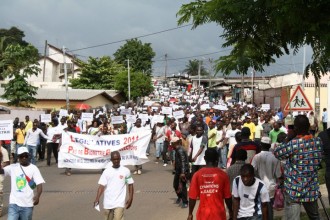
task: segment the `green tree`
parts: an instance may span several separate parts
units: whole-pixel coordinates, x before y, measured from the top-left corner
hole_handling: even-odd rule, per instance
[[[152,82],[150,77],[140,72],[131,72],[130,77],[131,99],[135,100],[136,98],[146,96],[150,94],[153,90]],[[118,74],[115,76],[115,83],[114,87],[115,89],[124,93],[127,99],[128,99],[128,76],[127,72],[123,72]]]
[[[25,36],[24,32],[19,29],[15,27],[11,27],[10,29],[0,29],[0,61],[1,63],[3,53],[8,45],[17,44],[21,45],[22,46],[27,46],[28,44],[29,43],[23,40],[23,39]],[[0,70],[0,80],[4,80],[3,73],[6,68],[6,66],[3,66]]]
[[[148,75],[150,75],[152,66],[152,60],[155,56],[155,53],[152,48],[150,43],[145,43],[143,44],[140,40],[136,39],[132,39],[130,40],[129,40],[114,53],[115,61],[126,66],[127,66],[127,61],[129,58],[131,68],[138,72],[144,72]]]
[[[6,47],[1,61],[0,62],[0,68],[7,66],[3,73],[5,77],[7,77],[11,80],[4,86],[5,92],[1,97],[8,100],[8,105],[30,107],[30,104],[36,102],[36,100],[33,96],[37,94],[37,88],[29,84],[26,79],[32,75],[38,75],[41,70],[38,66],[40,64],[38,63],[39,57],[38,51],[33,45],[22,46],[18,44],[14,44]]]
[[[317,78],[326,73],[330,68],[330,22],[329,24],[330,16],[326,8],[330,9],[330,1],[326,0],[302,2],[298,0],[289,0],[271,1],[257,0],[253,1],[243,0],[232,1],[222,0],[199,0],[182,5],[178,13],[179,18],[178,23],[181,24],[193,21],[193,28],[206,23],[214,22],[224,28],[224,34],[220,36],[226,40],[222,47],[233,47],[230,55],[218,58],[216,70],[228,75],[234,70],[239,74],[247,74],[247,68],[251,67],[260,72],[264,71],[264,66],[275,62],[275,57],[279,57],[285,54],[289,54],[289,48],[293,49],[296,54],[302,46],[306,44],[311,46],[313,50],[312,63],[309,64],[305,70],[305,77],[309,74],[308,69]]]
[[[182,71],[185,73],[186,73],[191,76],[196,76],[198,75],[199,63],[202,62],[196,59],[193,60],[189,60],[188,64],[186,64],[186,68]],[[201,63],[200,72],[201,75],[208,75],[208,74],[203,64],[204,63]]]
[[[90,57],[87,62],[77,61],[81,67],[81,73],[79,77],[80,78],[72,79],[70,81],[72,88],[81,89],[113,89],[114,85],[114,76],[122,72],[126,71],[124,67],[113,60],[108,56],[104,56],[100,58],[96,58]]]

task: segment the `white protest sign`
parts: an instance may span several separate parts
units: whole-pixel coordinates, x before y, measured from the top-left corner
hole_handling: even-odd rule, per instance
[[[0,120],[0,140],[12,140],[13,136],[13,122],[10,120]]]
[[[90,122],[93,121],[94,118],[93,113],[84,113],[84,111],[81,115],[81,120]]]
[[[144,105],[146,106],[150,106],[155,102],[151,101],[145,101]]]
[[[214,105],[213,108],[217,110],[225,111],[228,110],[227,105],[221,104],[219,105]]]
[[[138,119],[139,117],[142,121],[146,121],[150,118],[148,118],[148,114],[139,114]]]
[[[129,123],[135,123],[136,121],[136,115],[127,115],[126,117],[126,121]]]
[[[114,124],[120,124],[124,122],[123,117],[121,116],[112,116],[111,119],[111,123]]]
[[[203,111],[207,110],[205,109],[210,109],[210,108],[209,104],[204,104],[200,106],[200,109]]]
[[[172,115],[172,108],[171,107],[167,107],[163,106],[162,109],[162,114],[165,114]]]
[[[121,109],[120,114],[123,115],[131,115],[131,109]]]
[[[164,116],[162,115],[154,115],[154,118],[153,119],[155,123],[164,123]]]
[[[173,113],[173,117],[178,118],[176,119],[184,118],[185,114],[184,114],[183,110],[178,110],[180,111],[174,111]]]
[[[267,111],[270,110],[270,104],[262,104],[261,110]]]
[[[58,160],[58,168],[95,169],[101,169],[112,165],[110,161],[110,154],[114,151],[120,151],[121,161],[121,165],[139,165],[149,161],[145,153],[151,137],[150,131],[142,131],[138,133],[115,135],[106,135],[102,136],[81,134],[68,132],[62,132],[62,144],[60,148]]]
[[[46,123],[52,122],[51,121],[51,114],[41,114],[40,117],[40,121]]]
[[[59,114],[60,118],[64,116],[64,117],[68,116],[68,111],[64,109],[60,109]]]

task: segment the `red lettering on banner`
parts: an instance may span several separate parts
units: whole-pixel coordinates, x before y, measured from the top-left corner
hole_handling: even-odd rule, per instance
[[[72,135],[70,135],[70,138],[71,142],[75,142],[75,141]]]
[[[89,148],[84,148],[84,155],[88,155],[89,150],[87,149]]]
[[[68,153],[73,153],[74,149],[73,151],[73,146],[69,146],[68,149]]]
[[[109,149],[107,150],[106,151],[106,155],[110,155],[111,154],[111,150]]]

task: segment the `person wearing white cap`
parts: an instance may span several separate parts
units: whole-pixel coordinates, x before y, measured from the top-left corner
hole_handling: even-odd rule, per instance
[[[9,200],[8,215],[8,219],[32,219],[33,207],[39,204],[39,200],[42,193],[42,184],[45,182],[37,166],[30,163],[30,157],[28,149],[25,147],[21,147],[17,149],[17,154],[19,159],[19,163],[12,164],[8,166],[4,167],[0,166],[0,174],[4,174],[11,177],[11,191]],[[34,194],[34,190],[36,187],[36,194]]]
[[[262,151],[258,154],[255,155],[251,163],[254,168],[256,172],[256,173],[265,184],[267,188],[269,195],[270,201],[268,204],[268,219],[273,219],[273,208],[272,208],[274,201],[275,188],[277,180],[277,179],[281,177],[281,169],[280,160],[277,159],[272,152],[269,151],[269,150],[271,146],[271,139],[268,137],[263,137],[262,136],[260,146],[261,144],[261,149]]]

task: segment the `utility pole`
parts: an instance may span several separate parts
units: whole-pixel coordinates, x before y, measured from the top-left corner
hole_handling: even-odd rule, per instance
[[[244,100],[244,75],[242,72],[241,85],[241,102],[245,101]]]
[[[306,53],[306,45],[304,45],[303,56],[303,63],[302,78],[302,88],[304,91],[305,84],[304,73],[305,67]]]
[[[253,67],[252,74],[252,84],[251,89],[252,95],[251,100],[251,104],[254,104],[254,80],[255,74],[255,70]]]
[[[198,68],[198,77],[199,81],[198,88],[198,93],[200,97],[200,80],[201,70],[202,60],[199,60],[198,65],[199,63]]]
[[[165,87],[167,84],[167,54],[165,54]]]
[[[128,97],[129,101],[128,99],[129,102],[131,100],[131,96],[130,92],[131,94],[130,87],[130,66],[129,59],[127,59],[128,73]]]
[[[45,41],[44,56],[43,71],[43,83],[45,80],[45,75],[46,61],[47,46],[47,40]]]
[[[66,103],[67,109],[69,112],[69,101],[68,86],[68,82],[67,69],[65,56],[66,50],[65,46],[64,45],[62,50],[63,52],[63,62],[64,68],[65,80],[66,96]]]

